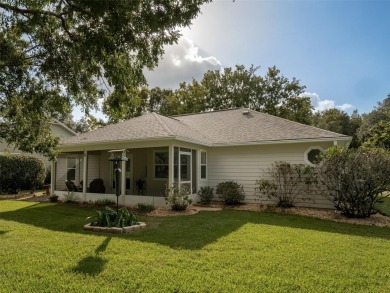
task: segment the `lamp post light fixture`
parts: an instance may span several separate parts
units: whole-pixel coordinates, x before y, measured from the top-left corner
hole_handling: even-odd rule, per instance
[[[109,160],[113,162],[113,165],[115,173],[115,180],[116,184],[115,185],[117,201],[117,211],[118,213],[119,201],[119,197],[121,193],[121,172],[122,172],[120,168],[119,162],[126,161],[128,161],[128,158],[126,156],[127,149],[122,149],[120,150],[115,150],[107,151],[111,154]]]

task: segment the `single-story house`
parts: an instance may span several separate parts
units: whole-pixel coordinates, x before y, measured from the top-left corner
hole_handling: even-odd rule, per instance
[[[177,182],[181,185],[187,185],[192,192],[191,196],[196,202],[198,189],[203,186],[215,187],[218,183],[228,180],[233,180],[243,185],[247,202],[256,202],[255,183],[275,161],[312,164],[314,158],[321,151],[333,145],[344,145],[350,141],[351,137],[247,109],[234,109],[168,117],[153,112],[116,124],[109,125],[87,133],[65,139],[61,145],[61,152],[52,169],[52,192],[60,196],[67,194],[66,180],[70,180],[80,187],[78,195],[83,201],[93,201],[107,198],[115,200],[115,180],[113,162],[110,161],[111,150],[124,150],[122,155],[128,158],[128,162],[122,162],[120,203],[127,205],[142,203],[165,206],[164,191],[167,184]],[[332,206],[324,198],[314,198],[310,202],[298,200],[297,204],[317,207]],[[90,185],[95,179],[99,179],[105,188]]]
[[[51,165],[48,158],[38,153],[32,153],[34,154],[24,152],[18,149],[13,145],[8,145],[7,143],[0,141],[0,155],[7,153],[12,154],[21,154],[29,156],[33,156],[42,160],[45,165],[47,170],[49,169]],[[61,141],[68,137],[77,135],[78,134],[64,124],[55,119],[50,123],[50,127],[53,134],[54,135],[60,138]]]

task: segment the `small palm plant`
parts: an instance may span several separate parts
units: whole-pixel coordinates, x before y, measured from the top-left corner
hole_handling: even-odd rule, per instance
[[[120,227],[122,228],[128,226],[137,225],[138,223],[136,216],[132,212],[128,211],[125,207],[122,208],[117,211],[109,207],[105,207],[105,210],[97,210],[95,215],[87,218],[92,220],[91,226],[106,227]]]

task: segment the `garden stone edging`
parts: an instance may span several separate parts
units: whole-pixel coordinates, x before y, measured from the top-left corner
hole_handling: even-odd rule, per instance
[[[118,227],[105,227],[91,226],[91,223],[84,225],[84,230],[96,232],[112,233],[115,234],[130,233],[134,231],[136,231],[146,227],[146,223],[142,222],[140,222],[136,225],[128,226],[122,228]]]

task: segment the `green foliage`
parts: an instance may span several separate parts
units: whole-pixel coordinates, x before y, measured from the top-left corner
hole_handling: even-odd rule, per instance
[[[224,200],[225,204],[230,205],[235,205],[239,204],[245,199],[245,195],[244,191],[243,186],[234,181],[226,181],[219,183],[216,187],[216,193],[219,197],[220,199]]]
[[[350,117],[345,111],[334,108],[320,112],[316,113],[313,118],[313,125],[319,128],[342,134],[349,135],[354,135],[362,122],[362,117],[358,114],[356,109]]]
[[[46,173],[45,167],[42,161],[38,158],[21,155],[0,155],[0,190],[9,191],[13,193],[17,193],[20,189],[30,189],[32,194],[37,187],[42,185],[44,181]]]
[[[201,203],[209,204],[213,199],[214,197],[213,191],[214,193],[214,188],[213,188],[209,186],[203,186],[199,189],[198,194],[200,198]]]
[[[144,68],[153,69],[164,52],[164,46],[176,43],[180,36],[180,28],[188,26],[200,11],[200,6],[210,0],[179,1],[152,1],[147,0],[133,1],[66,1],[54,0],[40,1],[22,0],[18,1],[2,0],[0,4],[1,25],[0,30],[0,118],[0,138],[9,143],[14,143],[18,149],[29,152],[33,151],[47,155],[52,159],[56,156],[55,146],[59,143],[59,139],[53,136],[48,123],[59,113],[70,113],[74,104],[80,106],[87,115],[90,110],[98,107],[98,100],[107,96],[108,91],[112,96],[127,96],[131,88],[137,87],[146,83],[143,73]]]
[[[156,209],[154,205],[150,204],[148,204],[138,203],[137,206],[137,210],[141,213],[146,213],[154,211]]]
[[[376,125],[382,121],[385,122],[390,122],[390,93],[383,101],[378,103],[378,106],[373,109],[369,114],[363,115],[363,119],[362,124],[358,131],[358,137],[362,143],[366,142],[368,140],[372,137],[372,130]]]
[[[115,201],[111,199],[106,198],[104,199],[99,199],[95,201],[94,200],[94,204],[99,206],[112,205],[116,205],[116,202]]]
[[[99,119],[90,114],[87,114],[79,120],[74,120],[72,113],[71,113],[65,112],[67,113],[56,113],[54,114],[54,118],[62,123],[77,133],[83,133],[88,132],[107,125],[107,122],[100,118]]]
[[[100,211],[98,210],[95,212],[98,213],[94,216],[86,218],[92,220],[91,226],[108,227],[123,227],[130,226],[138,224],[137,218],[134,214],[123,207],[117,211],[109,207],[105,207],[105,209]]]
[[[365,142],[362,147],[372,147],[383,148],[387,150],[390,150],[390,120],[388,121],[382,121],[384,120],[380,121],[376,124],[370,129],[370,136]]]
[[[75,203],[80,201],[80,198],[72,191],[68,191],[67,194],[63,195],[62,200],[65,203]]]
[[[190,83],[182,82],[175,91],[165,89],[155,88],[150,90],[145,87],[135,89],[116,95],[112,95],[105,101],[103,109],[113,122],[138,116],[146,112],[156,111],[163,115],[174,115],[225,109],[240,107],[245,107],[302,123],[311,124],[312,108],[309,98],[299,96],[304,92],[305,86],[300,85],[294,77],[291,81],[284,77],[276,67],[268,68],[266,75],[260,76],[256,74],[258,67],[251,66],[248,70],[242,65],[237,65],[234,69],[225,67],[222,73],[218,70],[205,73],[201,81],[194,80]]]
[[[319,190],[323,196],[333,202],[336,209],[340,211],[348,217],[368,217],[377,212],[377,204],[382,202],[381,193],[387,190],[390,185],[390,177],[388,171],[390,168],[390,154],[382,149],[346,149],[334,147],[325,152],[323,161],[321,165],[318,169],[318,176]]]
[[[259,197],[261,198],[265,197],[276,201],[276,205],[280,207],[293,207],[297,198],[299,197],[303,200],[305,199],[304,194],[308,192],[310,185],[316,181],[313,172],[313,167],[301,164],[291,164],[287,162],[280,161],[274,163],[266,172],[266,176],[270,179],[264,179],[264,178],[257,180],[255,189]]]
[[[192,201],[189,197],[190,191],[187,185],[182,185],[180,188],[177,182],[175,182],[170,186],[167,185],[165,192],[165,202],[171,206],[172,210],[181,211],[186,209],[192,202]]]

